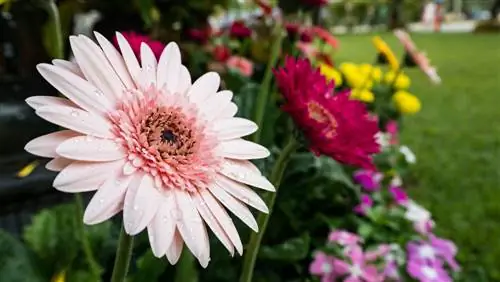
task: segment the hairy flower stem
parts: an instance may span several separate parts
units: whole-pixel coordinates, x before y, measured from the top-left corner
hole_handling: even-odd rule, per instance
[[[125,230],[124,226],[122,226],[117,249],[116,254],[114,266],[111,279],[111,282],[125,282],[132,254],[133,246],[133,236],[128,235]]]
[[[265,201],[269,209],[269,214],[260,213],[257,220],[259,228],[259,232],[251,234],[249,242],[247,246],[246,252],[244,255],[243,269],[240,278],[240,282],[252,282],[253,273],[255,266],[256,260],[264,234],[266,230],[269,219],[272,213],[280,184],[284,174],[285,169],[290,159],[290,158],[300,145],[298,141],[292,136],[290,136],[288,141],[275,163],[271,173],[270,180],[277,190],[274,193],[270,192],[266,195]]]

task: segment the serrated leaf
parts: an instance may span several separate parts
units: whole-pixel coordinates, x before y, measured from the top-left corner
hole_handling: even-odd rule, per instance
[[[300,237],[290,239],[281,244],[276,245],[272,246],[263,246],[259,254],[259,257],[265,259],[286,261],[291,262],[300,260],[306,258],[309,252],[310,240],[309,234],[305,233]]]

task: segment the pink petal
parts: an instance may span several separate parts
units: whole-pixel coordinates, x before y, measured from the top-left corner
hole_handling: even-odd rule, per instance
[[[116,176],[108,178],[104,182],[99,188],[89,203],[85,211],[83,220],[85,224],[94,225],[106,221],[117,213],[122,209],[126,190],[132,180],[132,176],[125,176],[120,173]]]
[[[195,204],[198,211],[202,218],[207,224],[216,236],[226,248],[233,257],[234,254],[234,247],[230,240],[228,236],[224,231],[214,215],[207,206],[206,202],[203,199],[200,194],[193,194],[192,199]]]
[[[45,166],[47,170],[52,171],[58,172],[64,169],[65,168],[75,160],[72,160],[61,157],[56,157],[47,163]]]
[[[244,183],[268,191],[274,192],[275,190],[274,186],[270,183],[250,161],[240,160],[224,159],[220,173],[230,178],[239,182]]]
[[[36,110],[37,115],[48,121],[63,127],[79,132],[97,137],[107,138],[108,137],[113,137],[110,124],[105,120],[98,116],[77,108],[66,106],[44,106]]]
[[[216,116],[217,119],[224,119],[228,118],[233,117],[236,115],[238,108],[236,104],[232,102],[231,102],[219,112]]]
[[[178,86],[184,82],[185,84],[185,76],[184,81],[180,82],[181,74],[181,56],[180,51],[178,45],[174,42],[170,42],[164,49],[159,59],[156,77],[158,87],[166,90],[166,92],[171,94],[175,93],[179,93],[183,94],[183,92],[179,92]],[[189,77],[189,83],[191,82],[190,75]]]
[[[84,76],[79,67],[77,64],[72,62],[60,59],[56,59],[52,60],[52,62],[53,65],[64,69],[71,72],[76,75],[80,77],[84,77]]]
[[[240,159],[244,160],[253,159],[259,159],[268,157],[271,153],[264,146],[242,139],[234,139],[221,142],[217,149],[220,156],[232,159]]]
[[[175,265],[179,259],[182,252],[183,245],[183,241],[180,234],[178,230],[176,229],[172,242],[168,249],[167,248],[166,256],[171,265]]]
[[[142,67],[141,72],[141,84],[143,89],[147,89],[152,86],[156,86],[157,82],[156,73],[157,66],[157,62],[154,54],[150,47],[144,42],[142,42],[140,47]]]
[[[155,216],[148,226],[148,231],[149,239],[153,253],[156,257],[160,257],[166,254],[168,247],[173,243],[174,238],[176,223],[172,215],[172,210],[176,209],[176,205],[173,194],[169,192],[170,195],[164,196],[159,208]]]
[[[97,32],[94,31],[94,34],[102,49],[106,57],[114,70],[119,77],[126,88],[131,89],[136,88],[123,59],[119,52],[115,49],[113,45],[103,36]],[[115,93],[118,94],[120,93]]]
[[[185,95],[192,85],[192,83],[191,76],[189,71],[185,66],[181,65],[180,70],[180,74],[179,83],[177,87],[177,91],[180,95],[181,94]]]
[[[217,175],[215,181],[219,187],[220,187],[233,196],[233,197],[246,204],[253,207],[258,210],[265,213],[269,212],[268,208],[264,201],[261,199],[259,195],[245,185],[237,182],[226,177],[221,175]]]
[[[206,119],[210,121],[214,119],[218,115],[219,111],[229,105],[233,96],[233,92],[232,92],[228,90],[224,90],[217,93],[208,99],[203,105],[200,109],[200,112],[206,116]]]
[[[241,118],[235,118],[221,119],[214,122],[213,130],[217,133],[218,140],[228,140],[238,138],[249,135],[253,133],[258,130],[258,126],[254,122],[247,119]]]
[[[202,267],[206,267],[210,259],[210,247],[208,239],[208,235],[204,224],[198,212],[195,207],[195,204],[192,200],[188,192],[177,189],[174,189],[174,192],[180,214],[177,214],[178,218],[177,227],[186,245],[189,249],[198,259]]]
[[[79,133],[69,130],[64,130],[55,132],[45,135],[36,138],[27,143],[24,149],[28,152],[32,154],[44,157],[53,158],[60,156],[56,152],[56,148],[62,143],[69,139],[80,135]]]
[[[258,233],[258,225],[254,217],[247,207],[227,193],[224,189],[221,188],[217,185],[211,185],[208,189],[214,197],[218,199],[223,205],[239,218],[254,231]]]
[[[36,110],[37,110],[42,107],[47,106],[63,106],[78,107],[78,106],[69,100],[65,98],[49,96],[33,96],[31,97],[30,97],[25,100],[28,105],[32,108]]]
[[[224,231],[226,233],[239,254],[241,255],[243,251],[243,246],[238,232],[237,231],[233,221],[226,211],[219,203],[214,197],[211,193],[206,190],[199,191],[202,199],[203,199],[209,209],[215,217],[218,222]]]
[[[114,140],[97,138],[90,136],[76,136],[64,142],[57,147],[57,154],[67,158],[84,161],[111,161],[125,158],[126,154],[122,146],[115,141]]]
[[[191,102],[201,105],[207,98],[216,93],[220,85],[220,77],[217,73],[213,72],[208,72],[196,80],[193,84],[189,90],[187,95],[189,96]]]
[[[102,114],[114,108],[114,106],[99,90],[90,83],[81,77],[59,67],[48,64],[38,64],[37,69],[41,75],[61,93],[83,109],[95,113]]]
[[[156,213],[163,198],[160,192],[154,187],[154,180],[148,173],[140,178],[140,182],[136,181],[131,182],[125,196],[124,217],[124,223],[125,231],[130,235],[136,235],[142,231],[152,220]]]
[[[123,36],[120,32],[116,32],[116,36],[118,44],[126,66],[130,75],[134,81],[136,85],[138,85],[141,68],[133,51],[128,42]]]
[[[108,178],[110,174],[114,173],[123,167],[123,161],[119,160],[120,161],[106,162],[100,162],[96,163],[75,161],[62,170],[55,179],[53,184],[56,189],[60,191],[72,193],[97,190],[100,185]]]

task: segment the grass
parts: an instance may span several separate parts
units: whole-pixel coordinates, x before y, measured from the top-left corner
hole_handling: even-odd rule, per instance
[[[414,40],[420,48],[426,50],[433,64],[437,66],[444,83],[439,86],[433,86],[419,70],[408,71],[412,81],[411,92],[419,96],[424,106],[419,114],[405,118],[402,141],[413,149],[417,156],[418,162],[413,169],[417,184],[410,190],[413,197],[431,211],[437,224],[439,234],[455,241],[459,248],[459,258],[463,265],[465,274],[469,277],[466,281],[500,281],[500,269],[498,265],[500,258],[500,48],[500,35],[452,34],[414,35]],[[372,62],[375,54],[369,36],[341,36],[341,50],[338,55],[339,61],[350,60],[357,62]],[[397,54],[402,54],[402,49],[396,39],[390,33],[382,36],[391,45]],[[483,272],[487,273],[486,277],[481,278]]]

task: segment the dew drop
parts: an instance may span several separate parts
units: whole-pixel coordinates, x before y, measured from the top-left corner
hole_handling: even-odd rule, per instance
[[[72,115],[70,116],[76,117],[80,114],[76,111],[74,110],[73,111],[72,110],[70,114]]]
[[[99,199],[99,203],[102,205],[104,203],[104,199],[100,198],[102,199]]]
[[[103,96],[103,93],[99,90],[95,90],[94,92],[96,96],[101,97],[99,96]]]
[[[136,205],[134,205],[133,208],[134,211],[136,211],[140,208]]]

